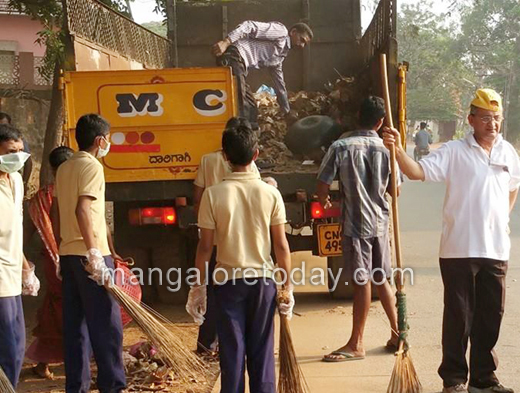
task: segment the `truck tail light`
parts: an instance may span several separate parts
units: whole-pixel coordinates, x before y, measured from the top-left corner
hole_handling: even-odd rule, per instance
[[[339,217],[341,213],[341,211],[338,203],[333,203],[332,207],[328,209],[324,209],[319,202],[311,202],[310,206],[311,210],[311,217],[314,219],[321,219],[326,218]]]
[[[174,225],[177,221],[177,216],[174,207],[144,207],[146,208],[129,209],[129,220],[130,224],[134,226],[149,225]]]

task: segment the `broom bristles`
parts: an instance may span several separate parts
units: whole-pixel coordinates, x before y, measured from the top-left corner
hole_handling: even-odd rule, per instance
[[[386,393],[418,393],[422,392],[422,386],[420,382],[409,352],[409,350],[402,350],[402,343],[396,355],[396,360],[390,382]]]
[[[284,315],[280,314],[280,334],[279,357],[280,368],[278,386],[278,393],[308,393],[310,392],[309,388],[297,359],[296,353],[294,347],[289,322]]]
[[[195,354],[188,345],[188,335],[181,329],[177,327],[171,322],[146,305],[137,302],[116,285],[111,286],[107,284],[105,287],[131,317],[156,348],[158,356],[164,363],[168,367],[183,381],[187,381],[195,379],[199,382],[207,381],[207,370],[205,364]],[[165,324],[169,325],[167,328]]]
[[[0,368],[0,392],[3,393],[16,393],[10,381],[1,367]]]

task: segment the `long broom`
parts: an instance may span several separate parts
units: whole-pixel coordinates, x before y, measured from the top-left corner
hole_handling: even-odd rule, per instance
[[[157,355],[168,368],[182,381],[190,381],[195,380],[199,382],[207,382],[207,369],[204,363],[195,354],[188,345],[189,339],[188,334],[151,308],[143,303],[139,303],[122,289],[114,283],[112,279],[104,280],[104,286],[108,292],[112,295],[139,327],[151,342],[157,351]],[[129,279],[136,279],[133,275]]]
[[[400,272],[396,280],[397,291],[396,295],[397,301],[399,340],[398,349],[396,353],[396,360],[387,393],[418,393],[422,391],[421,385],[410,355],[407,337],[409,327],[407,320],[406,297],[404,282]],[[395,146],[390,149],[391,159],[391,184],[393,227],[394,242],[396,262],[397,267],[402,273],[402,260],[398,211],[397,188],[397,179],[398,173]],[[380,55],[380,64],[382,83],[382,88],[385,102],[386,118],[387,126],[393,128],[393,124],[388,83],[387,65],[385,53]]]
[[[295,353],[289,321],[285,315],[279,313],[280,319],[279,363],[280,363],[278,387],[278,393],[308,393],[310,392],[309,388],[297,359],[296,352]],[[278,294],[277,300],[279,304],[288,302],[288,292],[282,289]]]
[[[6,375],[1,366],[0,369],[0,393],[16,393],[15,390]]]

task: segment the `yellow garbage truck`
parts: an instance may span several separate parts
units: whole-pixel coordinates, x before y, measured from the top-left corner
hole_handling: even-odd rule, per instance
[[[74,131],[77,120],[86,113],[99,113],[111,123],[111,153],[101,159],[104,166],[107,185],[107,200],[113,204],[113,221],[116,247],[122,256],[132,256],[141,272],[137,276],[142,280],[145,301],[183,302],[187,294],[187,287],[184,283],[187,269],[192,266],[197,239],[197,230],[192,197],[193,183],[202,155],[219,149],[223,129],[228,119],[237,115],[237,101],[236,86],[230,68],[207,68],[68,72],[63,75],[61,84],[65,102],[65,133],[69,146],[75,147]],[[342,264],[338,219],[339,209],[323,210],[313,198],[316,185],[316,173],[294,171],[276,174],[276,179],[285,202],[288,216],[287,233],[292,251],[306,250],[327,258],[329,267],[335,273]],[[395,18],[391,12],[393,1],[381,0],[374,20],[359,42],[359,49],[353,60],[358,62],[350,67],[357,70],[356,78],[366,83],[366,93],[376,94],[380,91],[379,70],[379,53],[388,53],[392,96],[397,115],[397,82],[398,78],[397,45],[395,38]],[[343,288],[336,288],[335,295],[344,295]]]

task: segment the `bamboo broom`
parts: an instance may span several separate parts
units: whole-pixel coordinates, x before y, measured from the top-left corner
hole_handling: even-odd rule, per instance
[[[399,337],[399,345],[396,354],[396,361],[388,388],[386,393],[418,393],[423,391],[410,355],[407,339],[408,329],[406,303],[406,296],[404,283],[400,272],[396,281],[397,291],[396,295],[397,299]],[[397,181],[398,171],[397,167],[395,145],[390,149],[391,159],[391,185],[393,226],[394,244],[397,269],[402,269],[402,260],[399,223],[397,192]],[[386,118],[387,126],[393,128],[393,124],[388,82],[386,55],[381,53],[380,60],[380,64],[382,83],[382,88],[385,102]]]
[[[280,363],[278,387],[278,393],[308,393],[310,392],[309,388],[297,359],[296,352],[295,353],[289,321],[285,315],[279,313],[280,319],[279,363]],[[288,292],[282,289],[278,294],[277,300],[279,304],[288,302]]]
[[[157,355],[168,368],[182,381],[190,381],[195,380],[199,382],[207,382],[207,370],[205,365],[195,354],[188,345],[189,339],[188,334],[151,308],[143,303],[138,303],[118,286],[114,284],[113,280],[109,279],[104,281],[104,286],[107,290],[125,310],[151,342],[157,351]]]
[[[12,385],[2,368],[0,366],[0,393],[16,393]]]

